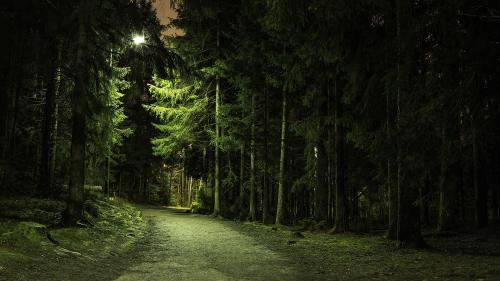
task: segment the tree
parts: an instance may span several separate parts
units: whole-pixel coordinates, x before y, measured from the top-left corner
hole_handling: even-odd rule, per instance
[[[62,45],[61,43],[56,47],[55,65],[51,67],[45,101],[44,116],[41,146],[42,146],[40,176],[39,189],[45,197],[51,197],[53,192],[55,163],[55,153],[57,130],[57,113],[58,111],[57,98],[59,94],[61,79],[62,49]]]

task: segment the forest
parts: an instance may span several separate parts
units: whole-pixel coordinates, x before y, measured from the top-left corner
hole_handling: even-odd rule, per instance
[[[452,256],[457,264],[466,264],[471,256],[475,260],[451,275],[438,275],[438,280],[500,280],[500,40],[500,1],[488,0],[169,0],[166,6],[177,15],[164,24],[158,16],[158,0],[4,0],[0,5],[2,42],[0,54],[0,280],[24,280],[32,275],[20,275],[12,249],[20,226],[33,227],[66,256],[91,256],[90,247],[106,249],[118,235],[130,253],[138,240],[143,248],[162,237],[190,231],[211,240],[212,231],[243,245],[252,244],[238,235],[264,241],[265,246],[280,253],[276,238],[283,234],[285,245],[304,249],[281,253],[287,257],[324,251],[306,245],[307,238],[325,244],[348,243],[351,255],[372,242],[386,263],[392,250],[399,255],[431,255],[439,261]],[[322,261],[328,272],[310,276],[281,269],[291,275],[276,276],[250,272],[247,276],[189,272],[153,280],[427,280],[424,261],[419,274],[409,271],[401,275],[336,275],[334,261]],[[39,275],[40,280],[89,280],[83,276]],[[141,276],[106,275],[95,280],[142,280]],[[170,244],[189,255],[182,239]],[[271,272],[284,266],[273,259],[268,265]],[[148,259],[155,249],[139,248]],[[217,252],[213,255],[230,260],[229,253]],[[176,258],[167,255],[161,259],[174,263]],[[158,222],[163,213],[168,213],[163,224]]]

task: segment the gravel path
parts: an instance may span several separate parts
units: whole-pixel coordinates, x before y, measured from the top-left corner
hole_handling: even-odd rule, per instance
[[[120,281],[137,280],[299,280],[299,274],[290,266],[290,262],[285,258],[263,246],[258,241],[235,230],[222,221],[203,216],[193,215],[174,210],[147,208],[142,213],[153,222],[153,228],[149,242],[143,244],[143,255],[139,264],[134,265],[116,280]]]

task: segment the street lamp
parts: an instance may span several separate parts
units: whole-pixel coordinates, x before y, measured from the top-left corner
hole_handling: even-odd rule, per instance
[[[134,44],[134,45],[138,46],[145,43],[145,39],[144,35],[135,35],[132,39],[132,40]]]

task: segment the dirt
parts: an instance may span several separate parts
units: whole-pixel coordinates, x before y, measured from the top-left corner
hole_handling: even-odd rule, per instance
[[[34,262],[26,260],[21,264],[0,265],[0,280],[194,280],[500,280],[500,256],[493,252],[474,254],[458,251],[450,251],[436,247],[426,250],[397,250],[381,236],[344,234],[334,235],[323,232],[299,232],[260,224],[218,219],[206,216],[189,214],[182,210],[151,207],[141,207],[143,215],[148,224],[144,237],[138,239],[128,252],[105,257],[91,256],[79,256],[69,253],[64,256],[46,253],[45,259],[38,259]],[[435,245],[448,245],[440,242],[451,240],[447,237],[428,239]],[[498,247],[497,240],[489,239],[487,245]],[[454,241],[463,241],[459,236]]]

